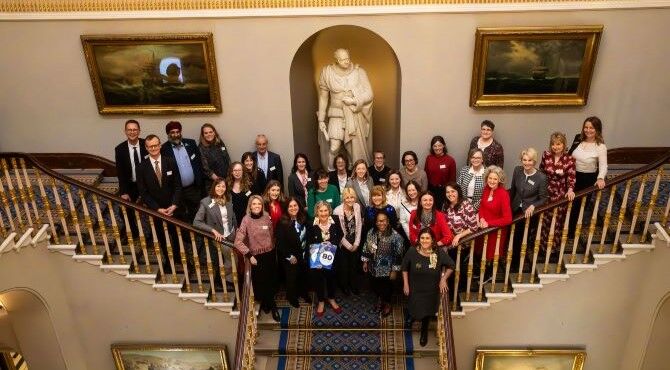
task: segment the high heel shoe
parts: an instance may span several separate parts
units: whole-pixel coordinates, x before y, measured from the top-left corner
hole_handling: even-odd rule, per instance
[[[341,306],[339,306],[335,307],[332,303],[329,302],[331,307],[336,314],[340,314],[342,311],[342,310]]]
[[[324,316],[325,310],[325,305],[322,311],[320,311],[319,312],[318,307],[317,305],[317,310],[315,312],[316,317],[320,318]]]
[[[271,312],[273,320],[277,322],[280,322],[280,315],[277,308],[272,308]]]

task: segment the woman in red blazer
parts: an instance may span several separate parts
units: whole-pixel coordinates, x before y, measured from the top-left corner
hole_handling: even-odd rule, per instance
[[[411,212],[409,221],[410,243],[413,245],[417,245],[419,233],[424,227],[430,227],[434,234],[437,246],[444,250],[451,246],[453,235],[446,220],[446,216],[441,212],[435,209],[434,204],[434,197],[430,191],[422,194],[419,200],[420,206]]]
[[[512,221],[512,215],[509,195],[503,184],[505,180],[505,175],[502,169],[497,166],[489,166],[484,173],[484,178],[486,182],[482,196],[479,211],[479,226],[483,229],[490,227],[498,227],[510,225]],[[493,260],[497,241],[496,231],[488,233],[489,237],[487,243],[486,260]],[[503,254],[504,248],[507,244],[507,228],[502,228],[499,246],[499,255]],[[484,236],[477,241],[475,249],[478,253],[482,253]]]

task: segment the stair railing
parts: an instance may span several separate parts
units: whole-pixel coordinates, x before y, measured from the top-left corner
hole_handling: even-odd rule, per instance
[[[231,305],[240,301],[237,265],[236,261],[238,254],[230,241],[217,242],[210,233],[197,229],[192,225],[161,214],[139,204],[133,203],[54,171],[31,154],[23,153],[0,153],[0,235],[5,236],[13,230],[20,235],[31,228],[43,228],[46,224],[55,243],[75,246],[77,254],[82,255],[83,259],[99,260],[103,267],[116,268],[120,265],[129,269],[129,275],[142,279],[155,274],[158,284],[182,285],[183,293],[200,293],[201,297],[213,302]],[[226,271],[224,262],[228,258],[232,263],[231,271]],[[226,276],[232,277],[233,291],[228,287]],[[215,288],[220,282],[223,291],[220,295]],[[132,233],[135,226],[138,233]]]
[[[515,216],[510,225],[489,228],[478,231],[463,238],[456,249],[456,265],[453,282],[451,310],[457,312],[460,301],[461,307],[471,304],[477,305],[485,302],[485,295],[504,297],[511,292],[512,284],[537,284],[540,276],[563,274],[566,266],[592,264],[592,254],[617,254],[622,243],[646,243],[649,236],[649,225],[654,217],[666,225],[670,208],[670,195],[665,205],[656,205],[665,164],[670,162],[670,148],[619,148],[607,152],[611,163],[631,165],[643,163],[647,164],[607,180],[603,190],[593,186],[576,193],[574,200],[561,199],[536,208],[531,218],[524,218],[523,214]],[[568,244],[570,217],[573,207],[577,208],[573,242]],[[486,259],[488,241],[491,237],[496,239],[492,261]],[[518,260],[513,261],[515,234],[522,233],[521,243],[518,249]],[[461,270],[467,267],[465,284],[461,280]],[[627,236],[624,225],[627,219],[631,220]],[[556,262],[552,262],[553,251],[557,252]],[[632,210],[629,198],[635,196]],[[660,216],[655,216],[656,211],[665,209]],[[544,228],[548,237],[545,241],[542,237]],[[504,272],[503,277],[498,278],[500,267]],[[540,258],[541,249],[545,254]]]
[[[440,295],[440,303],[438,311],[437,320],[438,357],[438,361],[441,370],[457,370],[456,363],[454,342],[452,322],[450,305],[449,292]]]
[[[255,345],[257,341],[258,334],[253,289],[251,277],[251,266],[249,258],[244,257],[244,286],[241,299],[240,312],[237,331],[235,357],[232,369],[250,370],[254,369],[255,363]]]

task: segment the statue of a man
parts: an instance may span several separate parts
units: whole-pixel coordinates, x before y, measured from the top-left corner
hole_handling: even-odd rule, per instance
[[[333,158],[343,149],[347,152],[350,164],[359,159],[363,159],[370,163],[370,154],[372,150],[372,141],[371,134],[373,94],[366,72],[359,66],[351,62],[348,50],[344,49],[337,49],[334,53],[335,63],[325,66],[322,70],[319,82],[319,101],[317,114],[319,127],[319,143],[321,147],[321,158],[323,167],[333,171]]]

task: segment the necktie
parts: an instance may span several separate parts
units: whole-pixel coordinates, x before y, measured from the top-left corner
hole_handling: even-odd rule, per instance
[[[156,160],[155,163],[155,173],[160,187],[161,185],[162,187],[162,176],[161,171],[158,160]]]
[[[140,161],[138,153],[137,148],[135,145],[133,148],[133,159],[134,163],[133,168],[134,168],[134,172],[132,178],[134,182],[137,179],[136,172],[139,165]]]

